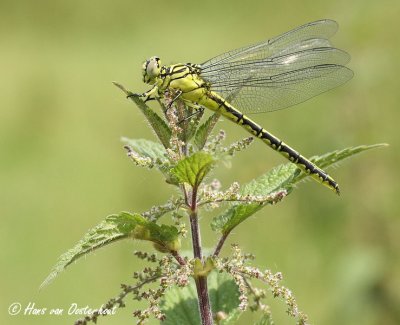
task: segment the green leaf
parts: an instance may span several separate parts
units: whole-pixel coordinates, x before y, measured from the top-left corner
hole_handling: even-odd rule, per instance
[[[168,291],[160,303],[160,308],[166,316],[166,320],[160,324],[164,325],[172,325],[179,324],[192,325],[197,325],[201,323],[198,308],[198,302],[195,284],[193,278],[187,287],[181,288],[175,287]],[[222,312],[226,314],[229,318],[219,323],[224,325],[231,324],[242,314],[238,311],[239,299],[239,292],[237,286],[231,277],[224,273],[213,271],[208,276],[208,283],[209,295],[213,313]]]
[[[149,140],[143,139],[130,139],[122,136],[122,141],[132,148],[133,150],[142,156],[150,158],[155,161],[159,161],[161,163],[165,163],[169,161],[166,155],[166,151],[164,147],[160,144]]]
[[[235,227],[262,208],[261,204],[236,204],[225,211],[225,212],[218,216],[213,218],[211,225],[212,230],[217,231],[223,234],[227,234],[232,231]]]
[[[164,225],[159,225],[154,222],[150,221],[143,217],[139,215],[138,221],[138,225],[134,229],[133,235],[134,239],[147,240],[152,242],[157,245],[155,246],[160,252],[176,251],[180,249],[179,230],[174,226]]]
[[[300,171],[294,164],[283,164],[285,165],[280,165],[274,168],[268,172],[251,181],[243,186],[240,192],[244,195],[267,195],[282,189],[288,189],[288,186],[293,180]]]
[[[178,163],[171,171],[173,175],[177,178],[180,183],[189,183],[193,187],[197,187],[208,173],[211,169],[214,163],[214,159],[211,155],[204,152],[196,152],[196,153],[178,162]]]
[[[381,144],[366,145],[362,145],[354,147],[349,147],[344,149],[331,152],[318,156],[314,156],[310,158],[311,161],[321,168],[325,168],[335,164],[338,162],[350,157],[368,150],[389,146],[385,143],[379,143]],[[303,178],[308,175],[300,175],[296,179],[297,182],[299,178]]]
[[[285,164],[274,168],[265,174],[251,181],[240,189],[240,194],[244,195],[265,196],[266,198],[271,195],[271,200],[266,200],[264,204],[256,203],[235,204],[229,208],[219,216],[214,217],[211,223],[211,227],[214,231],[218,231],[226,235],[242,222],[261,209],[267,204],[272,204],[277,202],[285,196],[291,189],[290,183],[292,182],[295,176],[300,172],[294,164]]]
[[[216,124],[220,116],[220,114],[215,113],[209,117],[206,122],[203,123],[197,130],[196,135],[195,133],[194,143],[200,151],[204,146],[209,136]]]
[[[41,286],[42,288],[48,284],[60,273],[68,266],[79,258],[115,241],[132,237],[138,239],[151,241],[166,250],[176,250],[180,248],[177,228],[173,226],[159,225],[148,220],[139,214],[131,214],[127,212],[121,212],[121,213],[108,216],[105,220],[95,227],[89,230],[79,242],[71,249],[59,257],[58,261],[47,278],[44,281]]]
[[[160,141],[165,148],[169,148],[170,146],[171,130],[162,118],[144,103],[138,96],[131,92],[127,90],[119,83],[113,82],[113,84],[122,90],[129,98],[131,100],[135,103],[144,115],[157,136]]]
[[[367,145],[362,145],[354,147],[350,147],[340,150],[338,150],[324,154],[325,155],[315,156],[311,157],[310,160],[319,167],[324,169],[327,167],[334,165],[339,162],[345,159],[365,151],[372,149],[388,146],[387,144],[383,143],[379,144]],[[302,172],[298,174],[293,180],[293,184],[298,183],[310,175],[302,171]]]
[[[261,209],[268,203],[275,203],[290,193],[295,185],[309,175],[304,173],[292,163],[288,163],[277,167],[245,185],[241,193],[248,195],[262,195],[266,196],[275,193],[279,194],[286,190],[285,196],[277,197],[277,201],[267,202],[264,204],[236,204],[232,206],[220,215],[214,218],[211,224],[212,229],[221,232],[223,235],[228,233],[246,219]],[[374,145],[364,145],[338,150],[319,156],[315,156],[310,159],[321,168],[326,168],[346,158],[370,149],[386,146],[386,144],[376,144]]]
[[[122,213],[109,216],[97,226],[89,230],[81,240],[71,249],[59,257],[57,264],[53,268],[51,272],[41,285],[41,289],[48,284],[61,272],[69,265],[77,259],[106,245],[129,236],[136,226],[138,217],[143,218],[137,214],[133,215],[122,211]]]
[[[261,209],[268,204],[274,204],[280,201],[289,193],[283,190],[272,193],[268,196],[267,195],[264,203],[258,203],[236,204],[232,206],[220,215],[216,217],[214,217],[211,223],[211,228],[215,231],[217,231],[225,235],[232,231],[234,228],[244,221],[249,217]]]
[[[156,135],[162,144],[165,148],[169,148],[170,146],[171,130],[162,118],[156,113],[146,105],[145,105],[143,101],[136,97],[130,97],[136,104],[140,109],[145,116]]]
[[[213,314],[217,314],[219,312],[225,313],[228,317],[224,321],[220,321],[219,324],[223,325],[234,324],[237,319],[238,319],[242,312],[238,308],[240,303],[239,298],[239,291],[237,285],[234,281],[229,275],[225,273],[220,273],[216,271],[211,272],[207,279],[208,279],[209,296],[210,298],[212,309]]]
[[[155,167],[165,176],[166,180],[169,184],[177,184],[176,179],[170,175],[171,166],[170,162],[167,156],[166,149],[162,145],[155,142],[143,139],[130,139],[123,137],[122,141],[126,143],[128,147],[128,155],[136,165],[142,167],[151,168]]]
[[[197,325],[201,323],[198,308],[198,302],[196,292],[196,288],[193,279],[191,279],[190,283],[187,287],[181,288],[176,287],[169,290],[162,299],[160,303],[160,308],[166,316],[166,320],[160,323],[166,325],[184,324],[189,325]]]

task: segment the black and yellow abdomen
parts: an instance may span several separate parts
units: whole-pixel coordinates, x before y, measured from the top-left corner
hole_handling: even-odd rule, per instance
[[[338,194],[340,194],[339,186],[334,180],[334,179],[321,169],[278,138],[263,128],[258,124],[236,109],[219,95],[211,91],[205,91],[205,94],[198,99],[199,104],[207,108],[219,113],[226,118],[235,123],[240,125],[249,132],[264,142],[270,147],[295,164],[304,172],[308,174],[315,179],[333,190]]]

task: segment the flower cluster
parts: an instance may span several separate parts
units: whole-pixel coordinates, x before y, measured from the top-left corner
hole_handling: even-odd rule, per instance
[[[231,257],[221,259],[216,263],[217,267],[220,271],[224,271],[230,274],[237,284],[240,294],[240,303],[239,308],[245,310],[248,306],[248,300],[249,296],[253,296],[254,304],[250,306],[251,310],[260,310],[268,314],[270,313],[269,307],[262,302],[262,300],[266,295],[265,291],[261,289],[253,287],[249,280],[256,279],[261,281],[267,284],[274,298],[282,298],[287,306],[287,312],[291,317],[296,317],[299,325],[307,325],[308,318],[306,314],[300,311],[291,290],[281,285],[280,282],[282,281],[283,277],[281,272],[274,273],[268,269],[264,271],[259,270],[257,267],[247,265],[249,260],[253,260],[254,256],[250,254],[242,254],[241,249],[236,245],[232,245],[232,250],[233,252]]]

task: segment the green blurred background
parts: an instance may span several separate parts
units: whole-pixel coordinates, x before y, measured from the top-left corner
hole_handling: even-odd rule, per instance
[[[127,158],[120,141],[120,136],[155,139],[140,113],[111,83],[115,79],[137,93],[147,88],[141,82],[141,64],[146,57],[161,55],[164,63],[201,62],[222,52],[271,37],[313,20],[329,18],[339,21],[340,29],[333,42],[353,55],[350,65],[356,76],[346,85],[288,110],[254,116],[262,125],[308,156],[354,145],[387,142],[389,147],[368,152],[343,163],[330,172],[340,184],[343,193],[340,198],[314,182],[305,183],[281,204],[263,210],[236,230],[229,242],[239,242],[245,250],[256,254],[258,265],[283,272],[286,286],[292,289],[300,306],[309,316],[312,324],[400,324],[399,201],[399,117],[400,83],[398,79],[400,51],[399,32],[400,1],[254,1],[122,1],[53,1],[1,1],[0,5],[0,93],[0,208],[2,225],[0,229],[1,259],[0,324],[71,324],[78,316],[9,316],[7,309],[13,302],[20,302],[24,308],[31,301],[39,308],[68,308],[72,303],[95,308],[119,292],[119,283],[129,283],[133,272],[141,267],[131,252],[136,249],[152,250],[149,244],[124,241],[106,248],[76,263],[44,290],[39,292],[38,287],[60,254],[73,246],[87,230],[109,214],[125,210],[141,212],[158,203],[163,203],[175,190],[164,182],[158,173],[137,168]],[[246,182],[284,160],[261,143],[254,143],[251,149],[233,158],[231,170],[220,166],[214,173],[227,186],[234,181]],[[101,319],[98,324],[134,324],[131,314],[136,305],[129,303],[114,316]],[[283,304],[272,301],[276,324],[295,324],[285,315]],[[222,122],[217,126],[228,131],[230,142],[248,135],[231,123]],[[208,216],[202,219],[204,245],[212,247],[217,239],[208,228]],[[243,317],[239,324],[252,324],[253,318]]]

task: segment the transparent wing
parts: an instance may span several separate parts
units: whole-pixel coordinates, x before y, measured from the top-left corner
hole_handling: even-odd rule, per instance
[[[323,92],[338,86],[351,78],[353,74],[351,70],[343,66],[350,60],[350,56],[345,52],[332,47],[328,39],[337,31],[337,23],[330,20],[322,20],[304,25],[275,38],[267,41],[225,53],[206,62],[201,65],[201,76],[211,84],[211,89],[226,98],[244,112],[253,113],[270,111],[288,107],[306,100]]]
[[[234,61],[256,59],[260,60],[265,58],[306,49],[312,47],[322,47],[331,46],[328,40],[336,33],[338,26],[336,22],[332,20],[321,20],[309,23],[296,28],[281,35],[262,42],[227,52],[213,58],[205,62],[201,65],[206,73],[215,69],[219,69],[217,66]]]
[[[235,92],[231,92],[233,98],[230,102],[240,110],[246,113],[258,113],[282,109],[302,102],[319,94],[329,90],[345,82],[351,78],[353,74],[351,70],[343,66],[333,65],[329,64],[311,67],[285,73],[262,79],[260,79],[248,86],[241,86],[238,96],[234,96],[238,88],[235,88]]]
[[[244,112],[251,113],[256,113],[276,110],[288,107],[304,101],[314,96],[338,86],[351,78],[354,73],[343,65],[349,61],[349,56],[346,52],[333,48],[317,48],[284,55],[272,59],[254,60],[231,63],[230,67],[218,71],[219,78],[211,84],[211,89],[228,99],[235,106]]]

